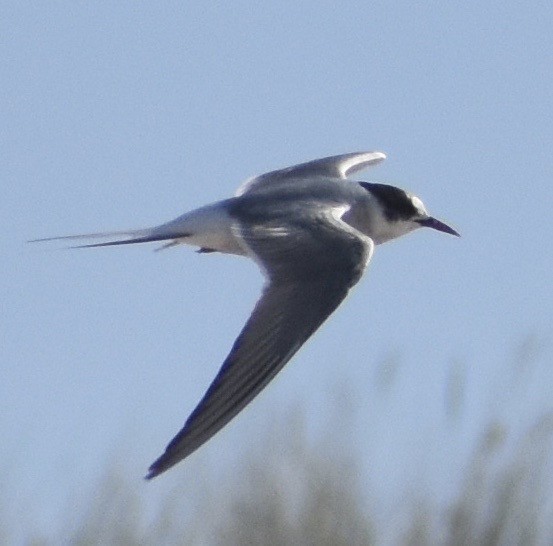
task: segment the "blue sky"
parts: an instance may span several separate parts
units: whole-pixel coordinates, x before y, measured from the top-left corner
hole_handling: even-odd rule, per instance
[[[168,220],[185,211],[231,195],[244,177],[322,156],[358,150],[383,150],[388,161],[359,178],[402,186],[421,197],[431,213],[453,225],[463,234],[460,240],[427,230],[378,248],[367,273],[350,298],[253,405],[193,457],[215,461],[233,457],[272,414],[300,401],[314,427],[328,416],[335,385],[354,384],[355,430],[361,452],[372,460],[372,468],[403,477],[406,460],[431,458],[445,475],[450,454],[468,449],[478,425],[492,412],[505,412],[517,427],[539,412],[551,411],[551,370],[553,234],[552,8],[545,3],[489,2],[482,3],[342,2],[218,3],[195,2],[107,2],[9,3],[2,8],[0,35],[2,198],[0,216],[3,260],[0,358],[3,376],[0,386],[3,475],[20,505],[27,505],[45,521],[90,484],[120,445],[145,497],[172,485],[171,472],[146,487],[139,478],[183,423],[216,372],[257,297],[263,280],[254,265],[240,258],[197,254],[185,247],[154,254],[148,246],[70,251],[27,245],[24,241],[39,237],[146,226]],[[472,425],[444,447],[439,433],[444,387],[452,362],[461,362],[467,378],[467,407]],[[538,373],[518,395],[503,368],[528,335],[540,346]],[[402,358],[394,397],[384,406],[376,400],[375,371],[381,359],[397,354]],[[186,473],[186,462],[172,472]]]

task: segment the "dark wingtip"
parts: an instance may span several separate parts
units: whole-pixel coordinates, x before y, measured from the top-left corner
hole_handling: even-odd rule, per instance
[[[144,477],[145,480],[149,481],[156,477],[162,473],[167,469],[165,468],[161,468],[157,467],[156,462],[149,467],[147,474]]]
[[[170,459],[166,457],[167,453],[164,453],[156,460],[149,466],[148,472],[144,478],[149,481],[154,478],[163,473],[176,464],[180,459],[176,461]]]
[[[154,478],[159,474],[153,470],[149,470],[147,474],[144,477],[145,480],[148,481],[152,480]]]

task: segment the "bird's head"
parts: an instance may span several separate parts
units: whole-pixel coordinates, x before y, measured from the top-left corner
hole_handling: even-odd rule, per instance
[[[429,227],[456,236],[460,236],[458,232],[443,222],[429,215],[422,201],[416,196],[404,190],[393,186],[382,184],[361,182],[362,186],[374,197],[380,213],[379,226],[371,226],[378,235],[376,244],[401,236],[421,227]]]

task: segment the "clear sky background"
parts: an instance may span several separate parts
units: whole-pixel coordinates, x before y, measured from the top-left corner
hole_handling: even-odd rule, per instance
[[[411,481],[444,495],[489,415],[503,415],[515,428],[552,409],[553,240],[553,11],[549,3],[502,1],[447,3],[321,1],[260,3],[240,2],[5,2],[0,17],[1,214],[0,421],[3,490],[10,490],[23,518],[30,515],[41,526],[62,515],[68,501],[88,489],[117,450],[123,451],[127,469],[145,498],[171,487],[176,475],[206,460],[224,469],[255,442],[270,416],[300,403],[314,431],[345,401],[354,408],[351,429],[375,487],[393,504],[393,492]],[[149,484],[140,478],[180,427],[211,381],[257,298],[263,279],[253,264],[236,256],[198,255],[185,246],[155,254],[149,246],[68,251],[24,242],[39,237],[147,226],[169,220],[188,210],[231,195],[243,179],[262,172],[319,157],[358,150],[382,150],[389,159],[359,178],[398,185],[420,196],[430,212],[461,231],[461,240],[425,229],[377,249],[366,275],[345,303],[249,409],[185,463]],[[464,422],[453,438],[444,424],[444,392],[454,362],[466,379]],[[385,402],[379,397],[378,363],[397,356],[400,362],[392,396]],[[521,389],[511,362],[520,346],[530,346],[534,364]]]

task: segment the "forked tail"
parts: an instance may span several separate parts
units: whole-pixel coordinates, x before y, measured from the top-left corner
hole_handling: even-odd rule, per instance
[[[69,241],[74,240],[99,239],[111,239],[103,242],[72,245],[68,248],[87,248],[120,245],[143,243],[161,241],[173,241],[174,239],[187,237],[186,233],[163,232],[153,229],[144,229],[140,230],[132,230],[108,232],[84,234],[43,238],[27,241],[32,243],[37,242],[45,242],[63,240]],[[171,242],[161,248],[165,248],[173,245],[175,243]]]

